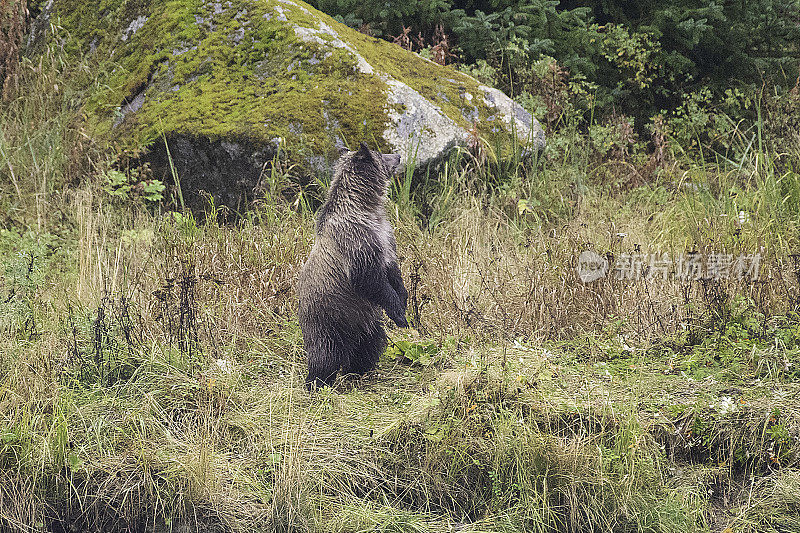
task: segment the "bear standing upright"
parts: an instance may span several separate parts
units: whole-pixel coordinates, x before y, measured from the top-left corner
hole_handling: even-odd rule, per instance
[[[362,142],[359,150],[345,152],[337,162],[327,198],[317,215],[316,238],[308,259],[300,272],[297,289],[299,300],[299,320],[308,361],[308,376],[306,382],[309,389],[334,383],[337,372],[362,374],[373,369],[388,342],[382,325],[383,311],[398,327],[409,327],[406,318],[407,294],[398,265],[394,232],[387,216],[385,205],[389,182],[399,163],[399,155],[374,153]]]

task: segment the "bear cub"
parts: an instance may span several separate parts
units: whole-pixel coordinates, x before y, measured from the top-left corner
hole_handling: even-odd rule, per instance
[[[394,231],[388,219],[385,206],[389,182],[399,163],[400,157],[396,154],[382,154],[370,150],[364,142],[358,150],[345,152],[337,162],[327,198],[317,214],[315,241],[309,256],[300,273],[297,288],[299,303],[298,315],[308,362],[307,387],[311,389],[334,383],[337,372],[363,374],[373,369],[387,344],[387,338],[382,324],[383,312],[399,327],[409,327],[405,317],[408,297],[398,264]]]

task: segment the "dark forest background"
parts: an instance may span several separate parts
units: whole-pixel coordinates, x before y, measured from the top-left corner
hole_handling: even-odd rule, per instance
[[[717,110],[735,118],[756,118],[752,99],[778,96],[797,89],[799,72],[800,4],[795,1],[755,0],[720,1],[716,0],[654,2],[650,1],[454,0],[310,0],[313,5],[351,26],[420,52],[441,63],[455,63],[525,102],[529,94],[533,105],[541,106],[549,126],[576,117],[585,121],[617,113],[634,118],[638,131],[656,115],[674,113],[690,101],[702,107]],[[568,106],[559,101],[559,90],[572,93]]]

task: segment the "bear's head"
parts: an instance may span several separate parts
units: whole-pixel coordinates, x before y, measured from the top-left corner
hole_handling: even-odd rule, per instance
[[[400,162],[400,156],[396,154],[383,154],[369,149],[363,141],[357,151],[344,151],[337,162],[332,186],[345,186],[350,191],[380,198],[385,196],[390,181]]]

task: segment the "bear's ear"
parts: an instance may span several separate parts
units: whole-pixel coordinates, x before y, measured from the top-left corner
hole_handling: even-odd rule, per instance
[[[396,170],[400,162],[400,154],[381,154],[384,163],[389,171],[390,174],[393,174]]]
[[[366,143],[362,141],[359,148],[358,153],[359,157],[369,157],[370,155],[370,151]]]

